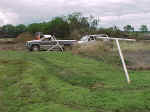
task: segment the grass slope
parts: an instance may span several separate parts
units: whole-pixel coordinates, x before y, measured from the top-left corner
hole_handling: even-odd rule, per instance
[[[74,56],[70,53],[41,52],[35,53],[24,52],[6,51],[2,51],[0,54],[0,112],[113,112],[150,112],[150,91],[149,84],[150,80],[149,75],[150,75],[150,71],[141,71],[143,72],[130,71],[132,81],[131,85],[126,85],[125,77],[123,72],[120,68],[90,59],[82,58],[78,56]]]

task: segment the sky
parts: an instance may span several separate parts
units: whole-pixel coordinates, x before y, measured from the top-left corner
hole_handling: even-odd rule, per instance
[[[35,22],[40,22],[49,20],[56,16],[61,16],[73,13],[74,12],[80,12],[84,15],[87,16],[92,15],[101,20],[100,25],[102,27],[110,27],[116,25],[121,28],[122,27],[128,24],[132,25],[137,29],[143,24],[147,25],[150,29],[150,0],[0,0],[0,26],[7,24],[11,24],[15,25],[20,24],[29,24]]]

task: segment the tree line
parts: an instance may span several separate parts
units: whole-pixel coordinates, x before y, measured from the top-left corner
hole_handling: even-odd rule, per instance
[[[34,23],[27,25],[22,24],[15,26],[10,24],[6,25],[5,25],[0,28],[2,33],[6,34],[16,36],[24,32],[29,32],[33,34],[36,32],[42,32],[45,34],[51,34],[63,39],[77,39],[81,37],[81,35],[99,33],[104,33],[109,35],[112,36],[118,37],[127,34],[125,33],[130,33],[135,32],[134,27],[130,25],[126,25],[123,29],[125,30],[123,31],[122,31],[116,26],[108,28],[101,28],[99,24],[100,22],[100,20],[98,19],[94,19],[96,18],[92,16],[88,17],[83,16],[81,13],[73,13],[66,16],[60,17],[56,17],[51,20],[47,22],[38,23]],[[145,25],[141,25],[141,28],[140,26],[139,31],[144,33],[147,32],[148,32],[148,27]]]

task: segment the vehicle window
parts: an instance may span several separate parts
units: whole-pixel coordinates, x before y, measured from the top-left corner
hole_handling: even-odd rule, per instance
[[[50,41],[50,38],[45,38],[41,41]]]

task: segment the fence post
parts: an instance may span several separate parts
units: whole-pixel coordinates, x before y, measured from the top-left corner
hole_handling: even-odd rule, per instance
[[[117,39],[115,40],[117,45],[120,57],[122,62],[123,68],[125,72],[126,77],[128,84],[130,83],[130,79],[129,76],[125,62],[122,52],[120,47],[119,40]]]

